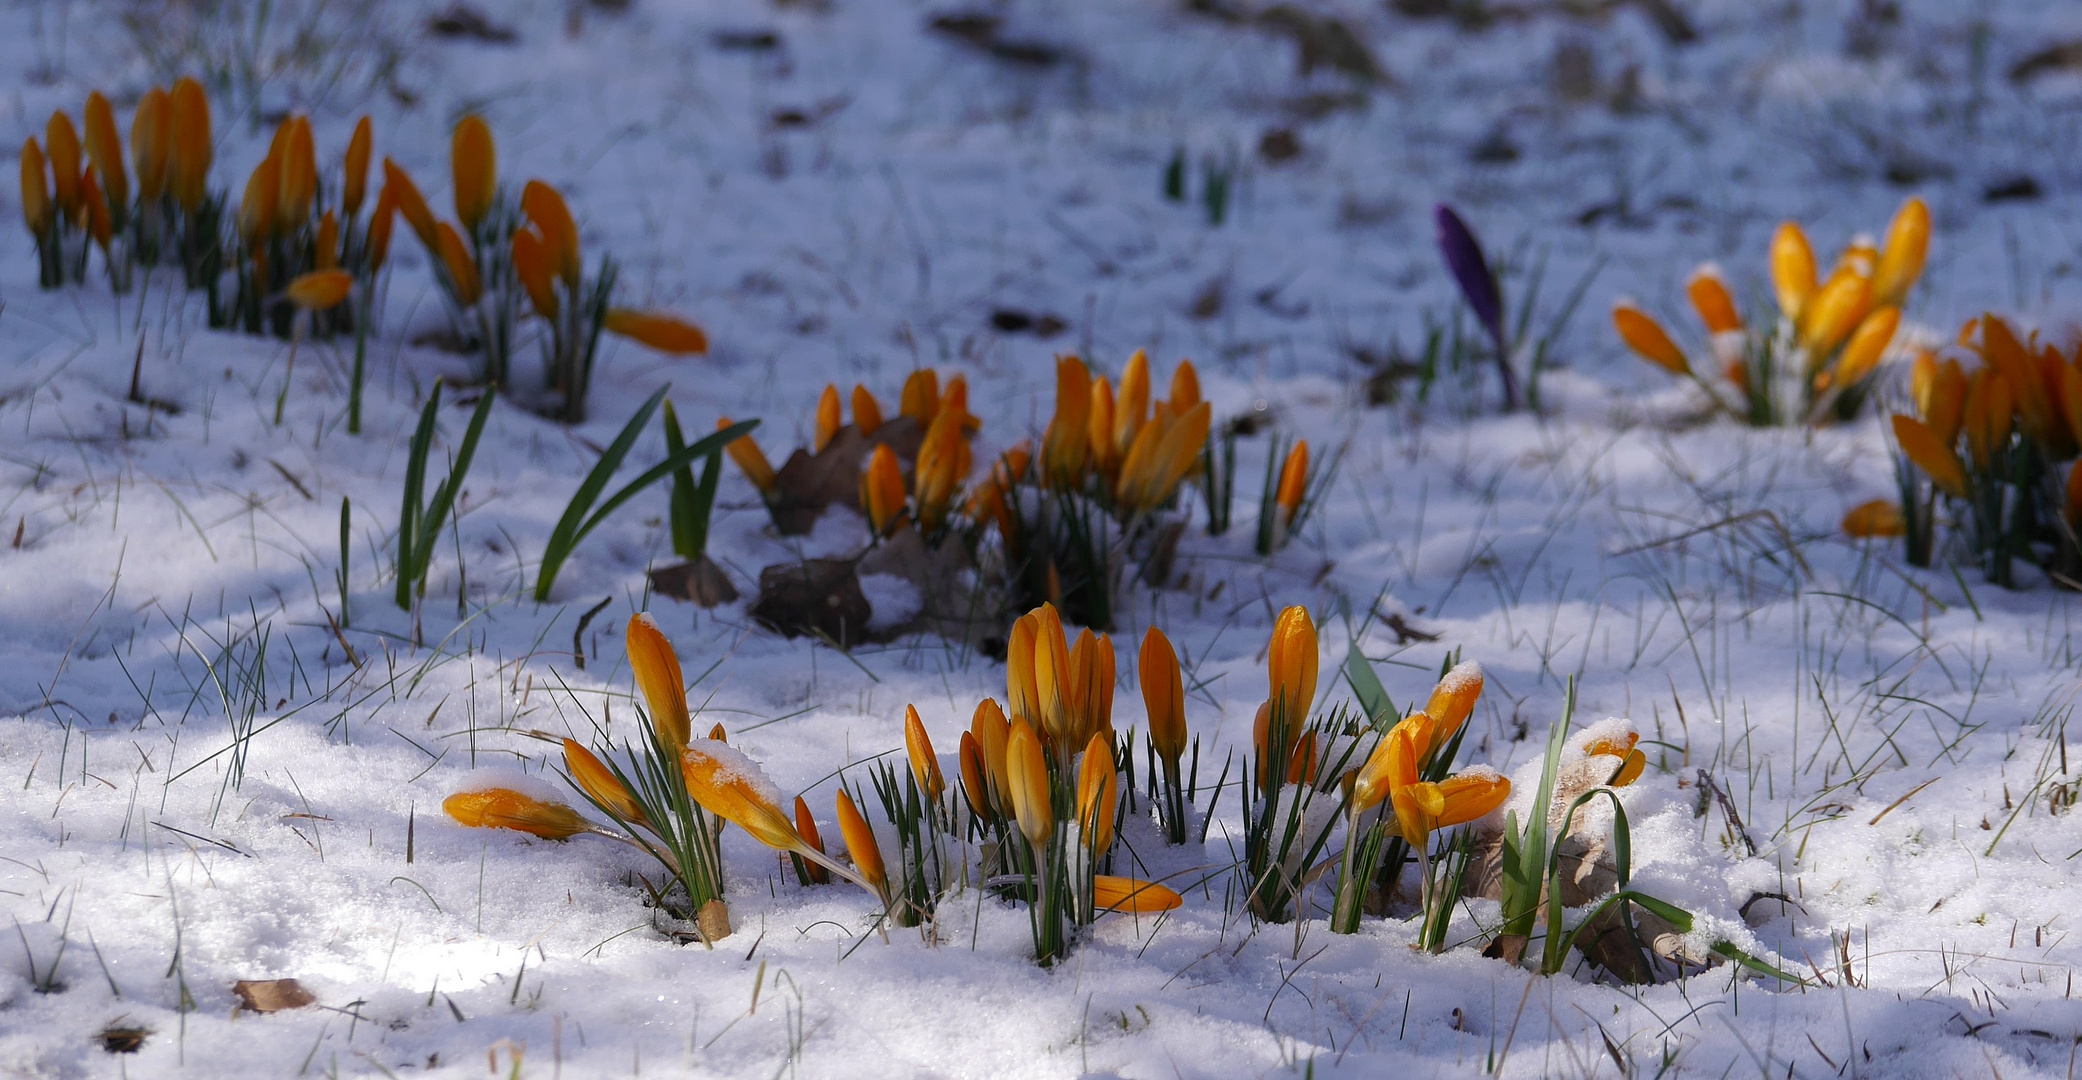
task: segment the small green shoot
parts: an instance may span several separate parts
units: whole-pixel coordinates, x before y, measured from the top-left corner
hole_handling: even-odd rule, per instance
[[[559,572],[578,544],[611,513],[658,480],[684,470],[696,459],[715,455],[730,442],[756,428],[758,420],[740,422],[674,452],[601,502],[600,498],[652,416],[663,402],[668,388],[661,388],[638,409],[579,486],[551,534],[538,573],[535,595],[536,602],[546,602]],[[701,515],[701,531],[705,533],[707,515]]]
[[[422,597],[437,539],[450,514],[469,469],[495,397],[495,389],[486,387],[473,413],[463,439],[451,463],[448,476],[434,489],[431,499],[423,503],[427,465],[438,417],[441,384],[437,382],[429,395],[410,446],[396,547],[396,602],[401,609],[411,611],[415,594]]]

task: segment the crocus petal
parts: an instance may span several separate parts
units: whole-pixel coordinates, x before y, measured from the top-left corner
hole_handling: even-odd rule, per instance
[[[843,786],[836,796],[836,810],[843,840],[856,868],[863,877],[878,890],[884,887],[886,880],[886,867],[873,831]]]
[[[774,849],[799,852],[805,845],[787,816],[764,791],[772,786],[765,776],[738,753],[718,746],[712,741],[690,742],[681,754],[682,772],[689,795],[706,810],[737,826],[762,843]]]
[[[345,271],[334,269],[315,271],[298,276],[287,285],[284,292],[292,303],[304,310],[325,310],[335,307],[346,299],[353,286],[353,278]]]
[[[1175,648],[1161,630],[1153,626],[1146,631],[1139,655],[1138,673],[1145,704],[1150,740],[1159,757],[1175,765],[1185,748],[1186,736],[1182,675]]]
[[[1502,302],[1499,286],[1478,240],[1470,228],[1451,206],[1441,203],[1433,209],[1437,244],[1448,267],[1468,304],[1499,349],[1503,349],[1505,340],[1502,322]]]
[[[696,355],[706,353],[709,347],[705,332],[699,326],[667,313],[616,308],[608,311],[603,324],[607,330],[661,352],[677,355]]]
[[[454,793],[443,802],[443,811],[463,826],[478,828],[501,828],[525,832],[542,838],[562,840],[590,828],[583,818],[565,804],[535,798],[507,788],[488,788]]]
[[[677,654],[650,614],[646,612],[632,615],[626,628],[625,647],[637,685],[644,698],[659,740],[668,750],[677,751],[686,745],[691,735],[691,718],[687,708],[683,674]]]
[[[1132,878],[1103,875],[1094,875],[1094,907],[1100,910],[1134,913],[1155,913],[1179,908],[1183,902],[1180,895],[1165,886]]]

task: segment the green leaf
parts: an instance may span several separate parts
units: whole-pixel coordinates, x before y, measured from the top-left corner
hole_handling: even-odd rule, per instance
[[[1548,859],[1547,811],[1551,803],[1561,751],[1566,742],[1575,707],[1575,685],[1572,677],[1567,685],[1564,714],[1560,722],[1550,729],[1541,778],[1525,829],[1518,844],[1516,865],[1507,860],[1504,867],[1508,881],[1516,882],[1523,891],[1507,900],[1503,913],[1505,921],[1502,933],[1529,936],[1538,915],[1539,883],[1544,880]]]
[[[1559,921],[1552,921],[1548,925],[1548,942],[1542,964],[1542,974],[1551,975],[1559,973],[1569,951],[1577,947],[1577,938],[1609,909],[1617,905],[1633,903],[1661,917],[1680,933],[1688,933],[1694,921],[1689,912],[1646,894],[1622,889],[1598,903],[1574,926],[1565,933],[1558,932]],[[1558,914],[1550,918],[1558,920]]]
[[[664,403],[668,388],[661,388],[639,408],[581,483],[551,534],[539,569],[535,597],[538,602],[546,601],[562,565],[579,543],[610,514],[654,482],[688,466],[697,458],[719,454],[724,446],[758,426],[758,420],[742,421],[677,451],[611,495],[594,510],[596,502],[633,447],[653,413]]]
[[[396,584],[395,600],[402,609],[410,611],[415,588],[422,590],[436,541],[469,468],[496,393],[488,387],[480,399],[446,479],[436,487],[431,501],[423,505],[426,469],[437,424],[441,384],[437,381],[428,397],[410,445],[396,544],[395,568]]]
[[[1724,940],[1715,943],[1711,948],[1712,952],[1752,972],[1799,985],[1805,985],[1807,980],[1789,973],[1741,949],[1730,942]]]
[[[1632,890],[1623,890],[1614,897],[1622,897],[1665,920],[1679,933],[1690,933],[1694,926],[1694,918],[1689,911],[1647,894]]]
[[[1556,834],[1567,837],[1577,810],[1600,796],[1610,798],[1614,813],[1614,846],[1618,880],[1618,896],[1628,895],[1626,889],[1630,868],[1630,834],[1624,809],[1614,790],[1608,787],[1598,787],[1574,799],[1565,813]],[[1573,932],[1565,938],[1552,930],[1562,924],[1564,909],[1559,881],[1561,872],[1561,848],[1557,843],[1549,853],[1545,873],[1548,899],[1546,924],[1550,927],[1542,971],[1550,975],[1559,971],[1567,949],[1575,941]],[[1684,929],[1690,927],[1691,915],[1672,908],[1682,916]]]
[[[582,481],[553,530],[539,572],[536,598],[538,602],[545,600],[559,568],[575,545],[586,515],[632,448],[650,417],[662,403],[669,387],[660,389],[643,403]]]
[[[1344,673],[1359,703],[1366,713],[1370,724],[1378,731],[1384,732],[1400,717],[1387,691],[1361,650],[1356,638],[1350,643],[1344,667]]]
[[[612,512],[651,484],[698,459],[718,452],[730,442],[756,428],[759,420],[749,420],[736,423],[709,436],[682,450],[679,454],[670,456],[626,485],[607,500],[578,530],[572,541],[574,546]]]
[[[444,526],[473,460],[475,451],[491,410],[496,391],[487,385],[475,409],[447,476],[437,488],[424,514],[416,523],[420,535],[415,542],[415,576],[423,579],[430,563],[433,547],[440,531]]]
[[[689,562],[701,557],[705,548],[706,514],[697,515],[698,497],[690,468],[683,467],[675,471],[669,501],[669,517],[673,548],[676,555]],[[664,404],[663,425],[668,455],[678,455],[685,447],[684,434],[672,402],[668,399]]]
[[[1282,462],[1287,452],[1287,444],[1276,435],[1269,449],[1266,471],[1261,491],[1255,549],[1260,556],[1273,555],[1273,543],[1275,536],[1276,512],[1275,501]]]
[[[410,611],[414,560],[414,546],[417,535],[416,522],[423,509],[422,502],[425,469],[437,420],[441,383],[436,381],[423,408],[419,423],[410,443],[396,542],[395,576],[396,580],[396,601],[401,608]]]
[[[694,491],[692,501],[692,534],[690,559],[699,558],[705,553],[721,473],[722,453],[720,449],[707,456],[701,476]]]

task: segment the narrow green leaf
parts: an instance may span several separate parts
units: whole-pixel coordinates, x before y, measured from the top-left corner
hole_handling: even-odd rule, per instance
[[[1545,879],[1548,860],[1547,812],[1551,802],[1561,751],[1566,742],[1575,707],[1575,685],[1572,677],[1567,685],[1563,718],[1550,731],[1539,784],[1517,852],[1518,858],[1514,874],[1510,863],[1506,863],[1507,879],[1516,881],[1524,892],[1512,898],[1515,902],[1506,906],[1504,932],[1524,936],[1530,934],[1539,914],[1539,883]]]
[[[720,449],[708,455],[693,495],[691,525],[690,558],[699,558],[704,555],[712,521],[714,506],[719,486],[723,453]]]
[[[1615,894],[1615,899],[1622,897],[1667,921],[1679,933],[1690,933],[1694,926],[1694,918],[1689,911],[1650,895],[1633,890],[1624,890]]]
[[[608,447],[581,483],[551,534],[539,572],[536,598],[538,602],[545,600],[557,571],[576,542],[577,534],[586,514],[597,500],[667,393],[667,387],[659,390],[647,399]]]
[[[1274,538],[1276,517],[1275,499],[1282,461],[1287,451],[1285,440],[1275,437],[1270,445],[1265,476],[1262,486],[1255,544],[1255,550],[1262,556],[1271,556]]]
[[[419,536],[415,543],[415,576],[421,578],[425,576],[437,538],[447,519],[469,470],[480,438],[491,411],[496,391],[487,385],[473,413],[448,475],[436,489],[423,517],[417,521]]]
[[[1807,980],[1787,972],[1752,954],[1747,952],[1725,940],[1713,944],[1711,951],[1746,969],[1756,973],[1798,985],[1805,985]]]
[[[653,414],[665,400],[666,389],[661,389],[642,405],[580,485],[552,533],[539,568],[535,596],[538,602],[546,601],[561,567],[579,543],[615,510],[656,481],[683,469],[701,457],[719,455],[726,444],[756,428],[758,420],[742,421],[668,455],[666,459],[623,486],[595,509],[595,504]]]
[[[578,530],[572,540],[573,547],[612,512],[651,484],[705,456],[719,452],[728,443],[756,428],[759,422],[755,419],[739,422],[708,436],[646,471],[614,494],[593,513]]]
[[[697,536],[697,532],[705,533],[705,529],[697,530],[696,519],[697,497],[691,467],[675,469],[668,505],[671,537],[674,553],[683,560],[690,562],[700,557],[705,547],[705,535]],[[668,456],[678,455],[685,447],[684,434],[672,402],[668,398],[663,407],[663,425]]]
[[[1565,812],[1556,834],[1563,837],[1569,836],[1576,811],[1602,795],[1611,801],[1615,817],[1615,849],[1619,894],[1625,895],[1630,865],[1630,842],[1624,808],[1613,789],[1600,786],[1576,798]],[[1561,869],[1561,845],[1555,844],[1550,851],[1545,872],[1548,899],[1547,923],[1550,929],[1562,925],[1564,910],[1560,885]],[[1543,969],[1548,973],[1557,972],[1567,948],[1573,940],[1573,935],[1565,939],[1550,930]],[[1690,915],[1684,914],[1684,925],[1690,927]]]
[[[1386,731],[1399,716],[1387,691],[1361,650],[1356,638],[1350,643],[1344,667],[1344,673],[1359,703],[1366,713],[1370,724],[1378,731]]]
[[[410,611],[414,575],[417,522],[423,508],[424,475],[438,414],[441,383],[437,380],[433,386],[410,444],[395,549],[396,603],[403,609]]]

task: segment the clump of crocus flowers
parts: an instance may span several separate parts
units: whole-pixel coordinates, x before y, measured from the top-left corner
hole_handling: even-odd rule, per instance
[[[1037,954],[1045,963],[1060,957],[1080,928],[1108,911],[1155,912],[1179,905],[1179,895],[1161,885],[1104,874],[1117,836],[1119,785],[1111,711],[1113,674],[1111,642],[1084,630],[1071,646],[1053,609],[1043,608],[1021,620],[1021,660],[1009,673],[1011,717],[991,699],[980,703],[960,753],[961,798],[956,799],[916,708],[906,708],[907,770],[883,764],[873,772],[873,797],[842,782],[833,803],[845,859],[827,853],[816,819],[799,795],[790,814],[762,768],[726,742],[720,729],[695,740],[679,661],[649,615],[632,616],[627,633],[628,656],[649,717],[641,745],[587,747],[571,739],[561,740],[567,780],[612,826],[594,823],[560,800],[508,786],[473,786],[449,797],[443,808],[462,825],[511,829],[558,841],[588,832],[631,844],[655,857],[668,876],[646,884],[658,909],[688,913],[708,942],[729,933],[718,832],[724,822],[790,858],[805,887],[843,878],[869,892],[890,921],[913,926],[931,918],[940,895],[963,884],[959,871],[972,866],[968,838],[995,837],[994,886],[1027,899],[1034,913]],[[863,805],[887,821],[894,846],[884,843]]]
[[[1128,358],[1117,386],[1075,357],[1057,358],[1055,410],[1037,445],[1022,441],[1000,452],[978,476],[971,441],[981,424],[968,408],[968,384],[958,375],[942,384],[931,368],[914,371],[906,381],[893,416],[861,385],[845,396],[837,385],[825,387],[816,404],[812,443],[794,451],[779,468],[751,438],[730,445],[730,456],[761,494],[779,533],[806,533],[824,508],[837,501],[859,510],[876,544],[910,534],[935,550],[958,538],[967,561],[1005,589],[1012,612],[1050,603],[1086,626],[1110,626],[1116,593],[1128,579],[1165,585],[1184,523],[1176,513],[1187,482],[1207,471],[1210,408],[1191,363],[1182,360],[1169,379],[1169,398],[1153,398],[1149,356],[1139,351]],[[1261,550],[1270,553],[1286,543],[1322,496],[1330,469],[1314,464],[1305,440],[1276,453],[1261,515]]]
[[[395,190],[395,205],[433,259],[436,280],[448,302],[458,337],[484,356],[486,377],[504,390],[513,388],[511,366],[524,316],[531,313],[544,324],[541,334],[545,387],[554,398],[546,410],[566,422],[583,422],[601,333],[611,332],[668,354],[706,353],[707,337],[700,327],[667,313],[615,307],[616,263],[604,254],[590,278],[585,274],[577,224],[560,193],[539,178],[527,181],[516,200],[499,184],[495,142],[487,122],[473,113],[459,121],[451,137],[451,167],[457,225],[439,220],[407,172],[387,157],[383,164],[387,191]]]
[[[1510,783],[1491,769],[1478,766],[1451,772],[1465,728],[1484,686],[1480,665],[1464,661],[1446,672],[1423,707],[1398,720],[1378,742],[1354,777],[1345,809],[1348,832],[1331,927],[1340,932],[1356,932],[1366,891],[1384,864],[1391,869],[1391,888],[1408,854],[1415,857],[1421,886],[1422,940],[1437,943],[1455,898],[1434,873],[1433,834],[1488,817],[1509,798]]]
[[[373,131],[369,117],[360,118],[345,149],[336,181],[322,177],[309,118],[294,114],[279,122],[266,155],[249,175],[234,215],[236,228],[231,261],[235,286],[229,304],[212,312],[212,324],[287,337],[302,333],[323,338],[338,332],[365,332],[371,315],[367,301],[387,257],[393,205],[382,196],[363,222]],[[312,308],[288,292],[290,283],[312,274],[340,275],[359,288],[363,303],[347,304],[348,295],[327,308]],[[305,327],[297,325],[298,312],[311,312]]]
[[[1124,833],[1152,836],[1136,819],[1132,763],[1139,749],[1160,763],[1147,808],[1166,842],[1182,843],[1192,796],[1179,792],[1187,733],[1179,657],[1160,630],[1145,633],[1138,663],[1148,717],[1145,745],[1115,725],[1115,646],[1106,633],[1066,627],[1057,608],[1042,604],[1016,621],[1008,648],[1006,695],[977,702],[952,762],[943,761],[916,706],[904,709],[902,758],[878,756],[842,769],[822,826],[805,792],[790,799],[717,728],[695,739],[679,659],[648,615],[631,618],[626,647],[644,711],[639,743],[561,741],[565,778],[606,823],[524,785],[470,785],[444,803],[449,815],[466,826],[503,828],[557,841],[593,833],[650,853],[665,873],[643,879],[657,910],[694,923],[694,936],[710,942],[730,933],[719,834],[728,824],[785,858],[804,889],[845,881],[869,894],[872,925],[921,926],[928,942],[947,897],[972,887],[1027,910],[1037,961],[1055,964],[1107,913],[1157,914],[1184,903],[1174,888],[1119,872]],[[1306,610],[1282,610],[1267,646],[1267,688],[1239,785],[1247,847],[1228,901],[1256,920],[1285,921],[1309,915],[1308,884],[1321,878],[1336,883],[1326,907],[1334,932],[1356,932],[1363,913],[1393,907],[1408,866],[1415,864],[1420,948],[1444,949],[1446,921],[1460,896],[1489,895],[1466,877],[1479,845],[1502,846],[1504,914],[1519,949],[1539,918],[1551,923],[1549,954],[1566,950],[1552,891],[1554,832],[1570,837],[1585,804],[1641,778],[1647,762],[1631,724],[1612,719],[1571,734],[1567,716],[1550,738],[1527,831],[1516,814],[1496,823],[1513,785],[1488,767],[1455,764],[1485,680],[1479,666],[1450,660],[1423,707],[1400,714],[1382,700],[1318,711],[1318,639]],[[1652,903],[1625,888],[1623,842],[1620,893],[1603,902]]]
[[[1452,771],[1465,725],[1483,686],[1480,667],[1468,662],[1446,671],[1424,708],[1398,718],[1376,702],[1379,715],[1365,715],[1347,706],[1317,711],[1318,637],[1306,608],[1290,607],[1279,613],[1268,647],[1268,697],[1254,723],[1249,781],[1240,787],[1245,831],[1244,869],[1248,908],[1258,918],[1282,923],[1300,914],[1305,883],[1336,866],[1330,928],[1340,933],[1356,933],[1369,889],[1394,890],[1410,856],[1418,862],[1427,940],[1450,912],[1453,896],[1435,871],[1434,836],[1490,815],[1509,796],[1510,783],[1483,766]],[[1334,853],[1331,844],[1338,822],[1346,824],[1343,850]]]
[[[366,207],[373,144],[372,121],[362,116],[352,130],[336,170],[320,160],[308,116],[284,117],[234,203],[210,184],[213,150],[211,108],[200,82],[183,77],[170,88],[153,87],[140,100],[131,121],[128,168],[113,109],[100,92],[88,95],[81,128],[61,109],[24,145],[19,162],[24,223],[36,244],[43,288],[84,282],[90,253],[99,251],[114,291],[128,290],[136,266],[178,265],[188,290],[204,293],[210,325],[281,336],[355,333],[359,368],[395,216],[402,216],[429,253],[437,286],[449,304],[458,341],[485,357],[485,378],[510,392],[510,360],[527,314],[542,320],[541,342],[552,412],[567,421],[583,420],[600,334],[606,331],[672,355],[706,352],[702,328],[668,313],[621,307],[613,304],[614,263],[604,255],[591,277],[584,273],[575,221],[558,193],[540,180],[528,181],[516,201],[500,186],[492,132],[481,116],[465,116],[453,132],[450,153],[456,223],[440,221],[408,173],[389,157],[382,160],[382,192]],[[354,286],[341,302],[319,309],[288,289],[299,278],[336,271],[346,273]],[[351,429],[359,428],[358,376]]]
[[[906,379],[898,418],[908,420],[923,431],[911,460],[908,484],[892,441],[876,441],[860,483],[860,502],[875,537],[886,538],[905,527],[914,527],[930,542],[937,542],[956,524],[949,515],[974,465],[970,440],[981,424],[967,409],[967,381],[957,374],[941,389],[932,369],[921,369]],[[834,437],[830,421],[837,398],[835,386],[827,386],[819,406],[818,433],[820,448]],[[854,396],[857,426],[877,423],[879,408],[863,387],[856,386]],[[880,427],[865,428],[871,440]]]
[[[1847,516],[1845,530],[1857,536],[1902,535],[1911,565],[1932,566],[1938,551],[1938,524],[1949,523],[1951,538],[1992,583],[2015,586],[2017,562],[2035,564],[2069,587],[2082,578],[2082,470],[2074,467],[2082,436],[2082,347],[2069,354],[2035,334],[2022,336],[2000,317],[1989,313],[1964,325],[1954,344],[1940,353],[1920,352],[1912,365],[1906,409],[1891,415],[1900,503],[1866,503]]]
[[[1056,607],[1044,603],[1015,621],[1007,650],[1007,707],[986,698],[961,741],[960,766],[966,804],[999,853],[998,880],[1013,885],[1027,900],[1037,960],[1048,965],[1063,955],[1080,929],[1108,910],[1155,912],[1178,906],[1182,899],[1166,886],[1108,874],[1120,823],[1120,759],[1131,752],[1112,725],[1116,659],[1110,636],[1084,628],[1071,641]],[[1182,711],[1167,707],[1164,719],[1152,719],[1152,737],[1161,740],[1169,774],[1176,779],[1177,749],[1184,736]],[[1145,643],[1145,669],[1170,682],[1151,644]]]
[[[1057,405],[1042,441],[1038,481],[1047,490],[1087,495],[1123,523],[1155,511],[1172,501],[1180,485],[1197,464],[1207,440],[1211,407],[1200,399],[1198,377],[1187,360],[1174,371],[1168,399],[1150,399],[1151,378],[1146,351],[1137,350],[1126,364],[1117,389],[1107,376],[1094,377],[1084,361],[1071,355],[1057,358]]]
[[[864,385],[854,386],[849,397],[853,420],[847,423],[838,386],[826,385],[816,403],[812,445],[795,449],[778,470],[755,440],[748,436],[734,440],[727,449],[733,461],[761,495],[780,534],[795,535],[807,532],[825,509],[835,503],[853,508],[866,518],[872,538],[879,543],[914,528],[931,547],[958,533],[974,536],[976,525],[964,511],[960,496],[974,467],[971,443],[982,424],[969,410],[967,380],[957,373],[942,383],[935,370],[921,367],[906,377],[893,417]]]
[[[1745,318],[1719,268],[1702,264],[1686,283],[1686,294],[1707,337],[1704,349],[1688,350],[1637,304],[1623,299],[1613,307],[1613,322],[1622,341],[1640,357],[1672,374],[1694,381],[1713,408],[1752,425],[1815,424],[1852,417],[1869,396],[1873,377],[1890,351],[1902,320],[1902,309],[1924,266],[1931,229],[1930,212],[1921,198],[1910,197],[1893,217],[1882,246],[1863,236],[1854,238],[1823,277],[1807,235],[1796,222],[1782,222],[1771,241],[1770,273],[1777,310]]]
[[[34,135],[25,141],[20,158],[20,190],[24,221],[38,249],[40,286],[47,289],[83,282],[90,253],[99,250],[113,291],[128,291],[136,265],[154,266],[171,253],[186,268],[189,287],[198,287],[203,273],[215,270],[222,199],[208,192],[207,177],[212,155],[210,112],[200,84],[184,77],[169,90],[154,86],[141,99],[131,123],[131,158],[127,164],[113,109],[101,92],[90,92],[83,111],[84,133],[62,109],[50,116],[41,143]]]
[[[758,765],[729,745],[719,724],[703,739],[695,739],[682,668],[671,644],[647,613],[630,618],[624,643],[647,717],[639,742],[605,743],[590,748],[570,738],[560,739],[566,780],[614,826],[596,825],[559,800],[506,787],[469,787],[446,799],[443,810],[464,826],[506,828],[557,841],[588,832],[628,843],[655,858],[666,874],[658,880],[643,879],[656,909],[692,922],[700,939],[711,943],[731,933],[718,837],[723,823],[734,824],[765,845],[788,853],[826,875],[836,875],[879,894],[879,888],[862,867],[842,865],[825,854],[812,825],[806,837],[780,808],[778,793]]]
[[[360,283],[382,265],[388,232],[388,217],[380,206],[364,227],[360,219],[372,136],[369,118],[359,120],[345,149],[337,182],[322,182],[309,120],[297,114],[277,125],[267,154],[250,175],[226,230],[227,199],[209,186],[213,152],[211,114],[206,94],[195,80],[183,77],[170,88],[153,87],[141,97],[131,120],[128,161],[112,107],[99,91],[89,94],[83,112],[84,136],[62,109],[51,116],[41,145],[32,136],[21,157],[21,190],[26,223],[38,246],[43,287],[82,282],[89,252],[99,250],[114,291],[127,291],[136,268],[175,263],[189,289],[205,292],[210,324],[290,336],[293,327],[322,337],[353,323],[355,309],[342,301],[314,307],[309,286],[292,295],[288,285],[309,275],[343,270]],[[221,296],[224,271],[234,276],[230,299]]]
[[[1014,593],[1024,606],[1046,601],[1062,607],[1086,625],[1111,625],[1115,590],[1131,574],[1153,585],[1164,585],[1180,522],[1171,519],[1184,481],[1204,467],[1211,414],[1190,361],[1181,361],[1171,377],[1167,399],[1152,399],[1152,378],[1146,353],[1138,350],[1126,363],[1117,388],[1107,376],[1095,377],[1080,357],[1058,357],[1056,405],[1036,455],[1007,453],[978,497],[979,511],[998,528]]]

